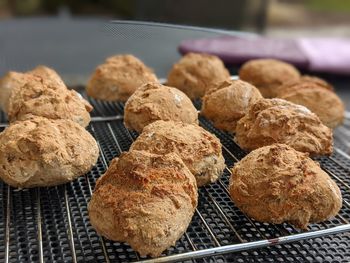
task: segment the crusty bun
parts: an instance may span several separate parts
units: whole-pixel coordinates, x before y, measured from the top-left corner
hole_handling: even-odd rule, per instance
[[[36,75],[31,75],[23,85],[14,86],[9,99],[8,110],[8,117],[10,122],[13,122],[17,120],[24,120],[32,115],[45,117],[51,119],[68,119],[78,123],[85,128],[89,123],[91,118],[89,113],[93,107],[74,90],[69,90],[63,85],[57,85],[57,81]]]
[[[247,62],[240,68],[239,73],[239,78],[250,83],[259,89],[261,93],[264,97],[270,98],[276,96],[275,91],[276,88],[286,82],[299,80],[300,74],[298,70],[292,65],[279,60],[271,59],[255,59]]]
[[[276,144],[257,149],[250,153],[233,167],[229,188],[230,194],[236,206],[249,216],[259,221],[279,224],[285,222],[289,222],[297,227],[306,229],[309,223],[317,223],[333,217],[338,213],[342,205],[342,198],[341,193],[336,183],[320,168],[318,163],[309,158],[307,154],[299,152],[286,145],[280,144]]]
[[[0,106],[3,111],[6,112],[8,111],[9,98],[13,89],[23,86],[28,80],[28,78],[32,78],[29,75],[22,73],[10,71],[10,72],[6,73],[0,80]]]
[[[207,119],[211,120],[216,128],[235,133],[237,121],[243,117],[248,110],[249,106],[253,104],[257,101],[262,98],[262,97],[258,89],[246,82],[239,80],[227,80],[217,84],[207,91],[203,99],[201,112]]]
[[[51,186],[60,184],[71,181],[77,177],[82,175],[89,171],[96,162],[99,154],[98,148],[95,140],[85,129],[76,123],[69,120],[51,120],[41,117],[30,116],[27,120],[14,122],[0,134],[0,178],[13,187],[26,188],[41,186]]]
[[[218,138],[201,127],[195,124],[187,124],[179,122],[167,121],[156,121],[146,126],[138,138],[131,146],[130,150],[142,150],[161,155],[173,152],[179,155],[182,160],[196,178],[198,187],[216,181],[221,175],[225,166],[225,161],[222,155],[221,144]]]
[[[105,63],[98,66],[92,75],[88,83],[86,90],[88,95],[96,99],[108,101],[120,101],[124,102],[134,93],[137,88],[148,82],[156,82],[158,81],[156,76],[151,69],[144,65],[142,61],[132,55],[117,55],[106,59]]]
[[[157,120],[166,120],[181,121],[185,123],[198,123],[198,114],[190,99],[182,92],[178,89],[165,86],[158,83],[147,83],[138,89],[129,99],[125,105],[124,116],[124,123],[127,128],[141,132],[145,126]]]
[[[257,148],[275,143],[281,143],[286,144],[301,152],[308,152],[313,155],[328,155],[332,153],[333,149],[333,145],[332,130],[323,124],[317,116],[309,110],[303,106],[299,105],[280,99],[262,99],[250,107],[249,111],[237,124],[235,140],[242,148],[249,151]]]
[[[126,153],[122,153],[120,157],[113,160],[105,174],[98,180],[88,208],[91,223],[98,233],[109,239],[130,244],[132,248],[143,256],[148,255],[155,257],[171,246],[181,237],[186,230],[193,216],[197,203],[198,196],[195,178],[176,154],[157,155],[142,151],[130,151]]]
[[[25,73],[30,74],[36,76],[38,76],[46,80],[46,82],[51,82],[51,85],[60,86],[65,86],[64,82],[63,81],[56,71],[48,67],[43,65],[40,65]]]
[[[221,82],[230,77],[230,75],[228,71],[225,67],[222,61],[217,57],[212,55],[206,54],[192,53],[188,53],[175,64],[173,66],[171,70],[168,75],[167,85],[175,87],[183,91],[189,98],[193,99],[202,97],[210,86],[216,83]]]
[[[343,103],[339,97],[332,91],[331,86],[325,85],[328,83],[324,83],[319,79],[310,81],[309,76],[305,81],[305,76],[304,79],[299,81],[295,83],[288,83],[278,88],[277,93],[277,97],[290,101],[296,104],[302,105],[306,107],[316,114],[325,125],[331,128],[333,128],[341,124],[343,121],[345,113],[345,108]]]

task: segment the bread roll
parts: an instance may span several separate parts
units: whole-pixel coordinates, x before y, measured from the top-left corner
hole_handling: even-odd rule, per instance
[[[228,71],[225,67],[223,63],[218,57],[208,54],[188,53],[175,64],[173,66],[171,70],[168,75],[167,85],[175,87],[183,91],[189,98],[194,99],[198,98],[203,97],[206,91],[214,84],[229,79],[230,75]]]
[[[198,114],[190,99],[182,92],[178,89],[165,86],[158,83],[147,83],[138,89],[129,99],[125,105],[124,114],[124,123],[127,128],[141,132],[145,126],[157,120],[166,120],[181,121],[185,123],[198,123]]]
[[[320,82],[321,80],[317,81],[306,79],[297,82],[293,84],[289,84],[283,85],[278,89],[277,93],[277,97],[287,100],[296,104],[302,105],[306,107],[316,114],[325,125],[331,128],[334,128],[342,123],[344,118],[345,112],[345,107],[343,103],[339,97],[331,90],[330,86],[328,86],[324,83]]]
[[[275,144],[257,149],[250,153],[233,167],[229,188],[230,194],[236,206],[249,216],[259,221],[280,224],[284,222],[288,222],[300,228],[306,229],[309,223],[316,223],[324,221],[333,217],[338,213],[342,205],[342,198],[341,193],[336,183],[320,168],[318,163],[309,158],[307,154],[299,152],[286,145],[280,144]]]
[[[300,74],[298,70],[292,65],[279,60],[271,59],[255,59],[247,62],[240,68],[239,73],[239,77],[240,79],[250,83],[259,89],[259,90],[264,97],[269,98],[276,97],[275,89],[284,83],[291,81],[296,81],[300,78]]]
[[[88,208],[91,223],[98,233],[109,239],[121,242],[126,242],[142,256],[149,255],[156,258],[165,250],[171,246],[181,237],[186,230],[191,220],[197,205],[197,189],[195,178],[176,154],[172,153],[161,156],[142,151],[130,151],[113,160],[105,174],[98,180]]]
[[[22,73],[10,71],[10,72],[6,73],[0,80],[0,105],[1,109],[5,112],[9,111],[8,110],[9,99],[12,91],[12,89],[23,86],[28,80],[28,78],[32,78],[29,75]]]
[[[95,140],[85,129],[73,121],[67,120],[50,120],[42,117],[30,116],[27,120],[14,122],[0,134],[0,178],[13,187],[26,188],[41,186],[52,186],[68,182],[88,172],[96,162],[99,154],[98,148]]]
[[[313,155],[328,155],[332,153],[333,149],[333,145],[332,130],[323,124],[317,116],[309,110],[303,106],[299,105],[280,99],[262,99],[250,107],[248,112],[237,124],[235,140],[242,148],[249,151],[257,148],[275,143],[281,143],[286,144],[301,152],[308,152]]]
[[[214,135],[195,124],[187,124],[179,122],[167,121],[156,121],[146,126],[138,138],[131,146],[130,150],[142,150],[161,155],[173,152],[179,155],[182,160],[196,178],[198,187],[215,181],[220,177],[225,167],[225,161],[222,155],[222,148],[219,139]]]
[[[9,99],[8,110],[8,117],[10,122],[13,122],[17,120],[24,120],[32,115],[45,117],[51,119],[68,119],[78,123],[85,128],[91,120],[89,112],[92,110],[92,106],[86,101],[74,90],[69,90],[63,85],[57,85],[56,81],[44,78],[33,74],[23,85],[14,86]]]
[[[237,121],[245,115],[248,110],[249,106],[253,104],[257,101],[262,98],[262,97],[258,89],[246,82],[239,80],[227,80],[217,84],[207,91],[203,99],[201,112],[207,119],[211,120],[216,128],[234,133],[236,129]]]
[[[96,99],[108,101],[120,101],[125,102],[135,91],[138,88],[144,84],[150,82],[157,82],[158,80],[152,70],[145,65],[137,58],[131,55],[117,55],[106,59],[105,63],[98,66],[92,75],[88,83],[86,91],[88,95]]]

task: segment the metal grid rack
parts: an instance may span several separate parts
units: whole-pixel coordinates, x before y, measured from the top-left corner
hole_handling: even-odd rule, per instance
[[[230,171],[226,168],[222,178],[215,183],[199,189],[199,203],[191,223],[187,231],[175,245],[163,253],[161,257],[157,259],[142,257],[132,250],[128,244],[111,241],[99,236],[90,225],[87,208],[96,181],[106,170],[109,162],[123,151],[127,151],[137,134],[126,129],[123,124],[123,104],[97,101],[88,98],[94,107],[92,122],[88,129],[97,140],[100,150],[99,160],[93,169],[87,174],[70,183],[56,187],[16,190],[1,182],[0,202],[2,206],[0,213],[0,262],[121,262],[140,261],[165,262],[176,261],[201,262],[350,262],[350,178],[349,174],[350,168],[350,113],[347,114],[344,125],[334,132],[335,150],[331,157],[322,157],[317,159],[339,186],[343,195],[343,206],[339,214],[330,221],[310,225],[307,231],[301,231],[288,224],[276,225],[258,222],[248,217],[237,208],[230,199],[227,188]],[[220,138],[227,167],[231,167],[246,154],[235,144],[230,135],[214,128],[209,121],[200,117],[200,124]],[[1,112],[1,131],[6,125],[6,118]],[[201,106],[197,101],[196,106]]]

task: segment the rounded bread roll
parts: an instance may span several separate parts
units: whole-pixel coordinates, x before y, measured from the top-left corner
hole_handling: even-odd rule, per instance
[[[27,120],[15,122],[5,129],[0,135],[0,178],[13,187],[26,188],[41,186],[52,186],[68,182],[88,172],[96,162],[99,154],[98,148],[95,139],[82,127],[73,121],[67,120],[51,120],[41,117],[31,116]]]
[[[157,120],[162,120],[169,121],[167,120],[180,121],[186,123],[198,123],[198,114],[196,109],[189,98],[181,91],[175,88],[165,86],[158,83],[147,83],[138,89],[129,99],[125,104],[124,115],[124,123],[127,128],[141,132],[145,126]]]
[[[173,152],[179,155],[182,160],[196,178],[198,187],[215,181],[220,177],[225,167],[225,161],[222,155],[222,149],[221,144],[218,138],[201,127],[195,124],[187,124],[179,122],[167,121],[160,120],[147,125],[137,139],[131,146],[130,150],[143,150],[152,153],[162,155]]]
[[[106,173],[98,180],[88,208],[91,223],[98,233],[112,240],[127,243],[142,256],[149,255],[156,258],[165,250],[171,246],[181,237],[186,230],[191,220],[197,205],[198,194],[195,178],[176,154],[172,153],[161,156],[142,151],[130,151],[122,154],[119,158],[113,159]]]
[[[255,150],[250,153],[233,167],[229,188],[230,194],[236,206],[249,216],[259,221],[280,224],[284,222],[288,222],[300,228],[306,229],[309,223],[316,223],[324,221],[333,217],[338,213],[342,205],[342,198],[340,190],[335,182],[320,168],[318,163],[309,158],[307,154],[299,152],[286,145],[280,144],[269,145]]]

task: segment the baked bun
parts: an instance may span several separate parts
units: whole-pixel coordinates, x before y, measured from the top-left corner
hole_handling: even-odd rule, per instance
[[[47,82],[51,82],[51,85],[64,86],[66,86],[65,85],[63,81],[56,71],[50,68],[43,65],[39,65],[32,70],[25,73],[30,74],[36,76],[38,76],[46,80]]]
[[[208,90],[203,98],[201,113],[204,116],[208,119],[211,120],[216,128],[234,133],[236,128],[237,121],[245,115],[250,105],[254,104],[257,101],[262,98],[262,97],[258,89],[246,82],[239,80],[227,80],[217,84],[212,88]]]
[[[180,121],[186,123],[198,123],[198,114],[190,99],[182,92],[175,88],[165,86],[158,83],[147,83],[138,89],[129,99],[125,104],[124,117],[124,123],[127,128],[141,132],[145,126],[157,120],[162,120],[169,121],[167,120]]]
[[[299,152],[286,145],[280,144],[276,144],[257,149],[250,153],[233,167],[229,188],[230,194],[236,206],[249,216],[259,221],[279,224],[284,222],[288,222],[300,228],[306,229],[308,224],[321,222],[333,217],[338,213],[342,205],[342,198],[341,193],[336,183],[320,168],[318,163],[309,158],[307,154]]]
[[[54,81],[38,76],[31,75],[25,83],[24,85],[13,86],[9,100],[8,111],[8,117],[10,122],[13,122],[17,120],[24,120],[32,115],[45,117],[51,119],[69,119],[80,124],[81,126],[86,127],[89,123],[91,118],[89,113],[93,107],[74,90],[69,90],[63,85],[59,85]]]
[[[98,148],[95,140],[85,129],[76,123],[69,120],[51,120],[41,117],[31,116],[27,120],[15,122],[5,129],[0,135],[0,178],[13,187],[25,188],[51,186],[68,182],[88,172],[96,162],[99,154]]]
[[[222,155],[222,149],[221,144],[218,138],[201,127],[195,124],[185,124],[180,122],[166,121],[156,121],[146,126],[138,138],[131,146],[130,150],[144,150],[156,154],[162,155],[173,152],[179,155],[182,160],[196,178],[198,187],[215,181],[220,177],[225,167],[225,161]]]
[[[142,151],[131,151],[126,153],[122,153],[119,159],[113,159],[106,173],[98,180],[88,208],[91,223],[98,233],[109,239],[121,242],[126,242],[142,256],[149,255],[156,258],[165,250],[171,246],[181,237],[186,230],[193,216],[197,203],[198,196],[195,178],[176,154],[172,153],[161,156]]]
[[[6,112],[8,111],[9,98],[13,89],[16,87],[21,87],[29,80],[27,79],[31,77],[26,74],[11,71],[7,73],[0,79],[0,106],[3,111]]]
[[[276,97],[275,89],[284,83],[291,81],[296,81],[300,78],[300,74],[298,70],[292,65],[278,60],[272,59],[255,59],[247,62],[240,68],[239,73],[239,78],[250,83],[259,89],[262,95],[267,98]]]
[[[283,85],[278,89],[277,96],[278,97],[297,104],[302,105],[306,107],[316,114],[325,125],[331,128],[333,128],[341,124],[343,121],[345,113],[345,108],[343,103],[341,100],[329,87],[317,82],[307,80],[303,80],[296,83],[287,85]]]
[[[183,91],[189,98],[194,99],[202,97],[211,85],[229,78],[230,74],[226,68],[221,60],[217,57],[212,55],[204,54],[192,53],[188,53],[177,62],[172,68],[168,75],[167,85],[175,87]]]
[[[249,151],[257,148],[275,143],[281,143],[286,144],[301,152],[308,152],[313,155],[328,155],[332,153],[333,149],[333,145],[332,130],[323,124],[317,116],[309,110],[303,106],[299,105],[280,99],[262,99],[250,107],[248,112],[237,124],[235,140],[242,148]]]
[[[157,82],[158,80],[152,70],[145,65],[137,58],[131,55],[118,55],[106,59],[105,63],[98,66],[92,75],[88,83],[86,91],[88,95],[96,99],[108,101],[120,101],[125,102],[135,91],[138,88],[142,85],[148,82]]]

